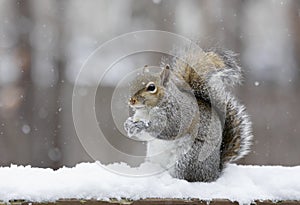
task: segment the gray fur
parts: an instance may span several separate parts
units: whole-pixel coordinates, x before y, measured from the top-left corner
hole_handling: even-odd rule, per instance
[[[200,115],[199,126],[198,132],[191,147],[187,153],[182,155],[176,163],[171,173],[175,177],[189,181],[193,182],[198,181],[208,182],[216,180],[220,176],[221,172],[220,161],[220,150],[222,139],[222,128],[221,123],[218,116],[214,110],[207,109],[207,105],[201,104],[199,106]]]
[[[158,155],[154,161],[169,169],[170,174],[175,177],[189,181],[199,181],[208,182],[216,180],[220,175],[226,163],[234,161],[239,159],[248,153],[252,138],[251,127],[251,123],[244,106],[239,103],[230,93],[227,89],[227,86],[232,86],[241,82],[241,69],[238,65],[235,54],[230,51],[214,51],[218,53],[224,62],[226,68],[220,69],[214,69],[210,72],[206,72],[201,82],[190,81],[194,84],[189,84],[183,81],[178,75],[180,68],[174,67],[168,81],[163,77],[164,82],[163,87],[164,95],[154,107],[149,107],[143,108],[149,110],[149,121],[135,121],[130,117],[123,125],[129,136],[134,136],[143,135],[146,133],[159,140],[167,141],[174,145],[173,150],[161,150],[169,153],[169,155]],[[173,166],[165,165],[166,160],[165,158],[174,154]],[[149,142],[147,153],[153,153],[153,150],[157,149],[156,144]],[[162,80],[157,76],[151,76],[150,81],[159,83]],[[149,81],[146,76],[139,76],[136,82]],[[183,142],[173,143],[179,139],[184,139]],[[172,61],[170,64],[176,66]],[[201,68],[197,68],[201,73]]]

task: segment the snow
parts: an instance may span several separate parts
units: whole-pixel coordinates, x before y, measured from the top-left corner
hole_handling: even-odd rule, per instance
[[[155,175],[144,177],[136,177],[120,175],[110,172],[108,168],[131,170],[133,174],[145,171],[149,169],[153,169],[156,165],[148,163],[144,163],[138,168],[132,168],[123,163],[109,165],[105,166],[96,161],[95,163],[81,163],[72,168],[63,167],[55,171],[51,169],[35,168],[28,166],[18,166],[14,165],[0,168],[0,200],[7,201],[13,199],[22,199],[32,201],[54,201],[63,198],[92,199],[105,200],[112,198],[117,198],[137,199],[153,197],[166,198],[199,198],[204,200],[219,199],[227,199],[241,203],[250,203],[254,200],[300,200],[300,166],[292,167],[270,166],[244,166],[232,164],[227,167],[222,176],[216,182],[208,183],[190,183],[186,181],[173,178],[166,172]]]
[[[22,132],[25,134],[29,134],[31,130],[30,126],[26,124],[25,123],[22,127]]]

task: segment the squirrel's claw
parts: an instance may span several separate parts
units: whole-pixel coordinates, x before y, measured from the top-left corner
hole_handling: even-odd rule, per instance
[[[142,121],[137,121],[135,122],[131,117],[127,119],[124,124],[124,128],[127,133],[128,137],[132,137],[135,136],[148,127],[149,127],[149,123],[146,123]]]

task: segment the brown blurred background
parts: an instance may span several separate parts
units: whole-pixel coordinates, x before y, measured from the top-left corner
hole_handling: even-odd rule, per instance
[[[0,167],[12,164],[29,164],[34,166],[59,168],[64,165],[71,166],[83,161],[93,161],[81,145],[76,135],[72,117],[72,92],[76,77],[85,59],[104,42],[124,33],[146,29],[155,29],[173,32],[189,37],[199,39],[207,45],[220,46],[240,53],[241,63],[245,71],[245,84],[236,89],[236,93],[247,107],[253,121],[255,139],[252,153],[240,163],[249,164],[263,164],[300,165],[300,81],[300,1],[258,1],[230,0],[226,1],[216,0],[203,1],[199,0],[92,0],[88,1],[72,0],[19,0],[0,0]],[[113,88],[108,82],[103,92],[112,92]],[[106,109],[99,107],[99,112],[110,112]],[[90,75],[87,79],[92,83],[96,82]]]

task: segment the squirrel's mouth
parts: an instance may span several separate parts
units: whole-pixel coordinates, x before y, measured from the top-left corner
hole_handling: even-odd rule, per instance
[[[146,108],[145,107],[145,105],[131,105],[129,106],[135,110],[142,109]]]
[[[147,108],[146,107],[146,105],[139,103],[133,105],[131,104],[128,105],[134,110],[138,110]]]

